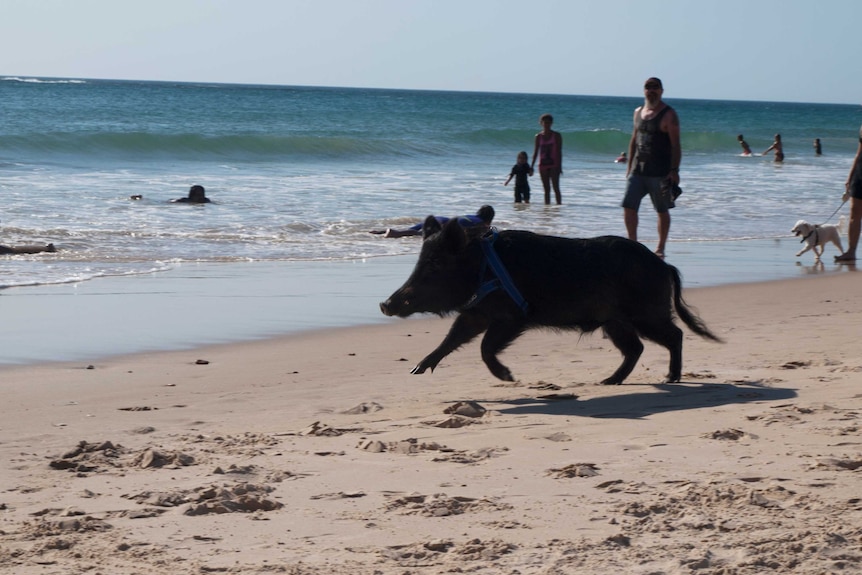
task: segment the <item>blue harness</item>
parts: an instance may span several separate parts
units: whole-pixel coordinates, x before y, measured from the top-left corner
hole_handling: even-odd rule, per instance
[[[491,228],[480,240],[480,244],[484,256],[478,280],[482,281],[489,266],[494,277],[480,284],[476,292],[462,309],[467,309],[475,306],[487,295],[499,289],[503,289],[526,316],[529,308],[528,304],[524,299],[514,284],[511,277],[502,263],[492,245],[498,237],[498,233],[495,228]]]

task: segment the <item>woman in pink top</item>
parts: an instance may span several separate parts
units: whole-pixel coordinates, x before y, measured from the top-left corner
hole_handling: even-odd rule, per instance
[[[561,134],[551,129],[553,118],[551,114],[543,114],[540,118],[539,122],[543,127],[542,131],[535,136],[535,146],[531,166],[534,170],[537,157],[539,161],[539,172],[544,189],[545,204],[550,204],[550,189],[553,185],[557,204],[561,204],[561,196],[559,184],[559,180],[562,173],[562,138]]]

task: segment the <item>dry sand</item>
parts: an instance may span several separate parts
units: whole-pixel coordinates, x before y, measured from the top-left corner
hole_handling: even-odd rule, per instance
[[[501,358],[520,380],[512,385],[495,380],[481,362],[476,342],[447,357],[435,372],[413,377],[409,369],[440,342],[452,319],[429,318],[198,350],[117,357],[92,364],[52,364],[0,369],[3,398],[0,445],[0,573],[31,574],[428,574],[451,573],[549,574],[813,574],[862,572],[862,290],[857,274],[688,290],[685,297],[727,344],[714,344],[686,332],[683,384],[659,384],[669,361],[665,350],[650,344],[625,386],[598,385],[619,363],[619,354],[601,336],[534,332],[517,341]]]

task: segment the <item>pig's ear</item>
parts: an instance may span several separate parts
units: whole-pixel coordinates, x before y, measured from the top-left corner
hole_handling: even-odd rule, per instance
[[[457,252],[462,250],[467,242],[467,238],[465,230],[455,218],[451,218],[443,227],[441,236],[443,244],[448,251],[453,252]]]
[[[422,227],[423,233],[423,240],[426,239],[433,234],[438,232],[442,229],[440,224],[438,220],[433,216],[428,216],[424,222]]]

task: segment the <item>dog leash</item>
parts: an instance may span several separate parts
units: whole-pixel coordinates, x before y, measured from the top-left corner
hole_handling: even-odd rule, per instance
[[[818,228],[821,226],[826,225],[838,212],[844,205],[848,200],[843,198],[841,203],[838,207],[822,224],[818,224],[814,225],[812,231],[801,239],[799,243],[804,243],[811,235],[815,235],[815,244],[819,242],[819,235]]]
[[[823,225],[830,221],[838,212],[844,205],[847,201],[847,199],[843,199],[842,202],[834,212],[821,224],[819,225]]]

